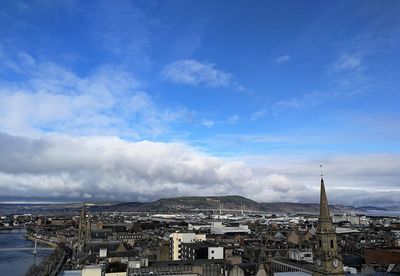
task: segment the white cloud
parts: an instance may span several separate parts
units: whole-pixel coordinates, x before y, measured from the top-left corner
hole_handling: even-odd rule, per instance
[[[204,126],[208,127],[209,128],[213,127],[215,123],[214,121],[210,120],[203,120],[201,124]]]
[[[215,120],[207,119],[203,119],[200,124],[209,128],[213,127],[216,125],[224,125],[229,124],[231,125],[236,124],[239,122],[240,118],[240,116],[236,115],[232,115],[225,119]]]
[[[167,65],[162,72],[162,76],[166,79],[172,82],[176,83],[192,85],[204,85],[212,87],[226,87],[232,84],[232,78],[231,74],[221,71],[216,69],[214,64],[206,63],[202,63],[195,60],[179,60]]]
[[[275,111],[277,111],[289,109],[297,109],[305,107],[315,106],[328,100],[333,98],[337,95],[333,93],[322,93],[318,91],[311,91],[313,92],[306,93],[301,95],[297,97],[293,97],[289,99],[279,101],[275,103],[273,107]]]
[[[261,109],[252,113],[251,116],[251,120],[257,120],[266,116],[267,114],[267,110],[268,109],[265,108]]]
[[[90,197],[94,199],[115,199],[124,200],[151,199],[163,196],[229,194],[233,192],[250,196],[253,189],[252,183],[259,186],[265,185],[259,193],[263,193],[268,199],[269,189],[267,180],[257,180],[249,167],[245,163],[236,161],[228,162],[221,159],[198,152],[183,144],[175,143],[159,143],[146,141],[136,142],[128,142],[115,137],[87,137],[49,136],[38,139],[30,139],[0,134],[0,148],[3,153],[0,158],[0,187],[2,191],[2,196],[41,197],[64,199],[77,199],[85,197]]]
[[[227,123],[230,124],[235,124],[239,122],[240,118],[241,117],[237,115],[233,115],[229,117],[228,116]]]
[[[2,200],[11,197],[25,199],[45,198],[53,200],[79,200],[83,198],[90,198],[94,200],[150,200],[162,197],[189,195],[215,195],[238,194],[263,202],[282,201],[318,202],[319,182],[319,164],[322,159],[325,169],[328,194],[331,203],[358,204],[382,204],[384,198],[387,204],[394,204],[400,194],[398,186],[399,174],[397,169],[400,165],[400,156],[394,154],[337,156],[329,158],[307,159],[300,156],[278,156],[272,155],[240,157],[230,161],[200,152],[185,144],[153,142],[148,141],[132,142],[109,136],[87,136],[77,137],[54,135],[34,139],[12,136],[0,132],[0,188],[2,192]],[[373,200],[367,195],[373,195]]]
[[[342,54],[338,59],[333,65],[334,69],[338,71],[345,70],[354,70],[360,68],[362,65],[361,60],[359,56],[355,55]]]
[[[287,63],[290,60],[291,56],[287,54],[285,55],[279,56],[275,61],[276,64],[283,64]]]
[[[27,80],[17,83],[3,83],[0,87],[0,100],[2,107],[0,114],[0,130],[17,134],[39,134],[43,132],[57,132],[75,134],[92,134],[119,135],[127,137],[134,137],[159,135],[168,130],[168,125],[184,117],[188,111],[184,108],[172,110],[157,105],[147,93],[141,90],[141,84],[131,73],[114,66],[104,66],[85,76],[81,77],[70,71],[53,63],[37,63],[26,55],[22,55],[26,64],[19,69]]]

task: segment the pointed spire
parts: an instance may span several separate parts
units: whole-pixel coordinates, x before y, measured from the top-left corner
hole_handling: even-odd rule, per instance
[[[86,216],[85,209],[85,202],[83,202],[81,210],[81,219],[82,219]]]
[[[325,188],[324,181],[322,175],[321,177],[321,181],[320,198],[320,213],[319,218],[329,218],[330,220],[330,215],[328,203]]]

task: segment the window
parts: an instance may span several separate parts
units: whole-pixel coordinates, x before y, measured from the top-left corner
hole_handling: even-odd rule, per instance
[[[322,243],[320,239],[319,241],[319,248],[323,247],[322,246]]]
[[[330,247],[333,248],[334,248],[334,241],[332,240],[330,240]]]
[[[211,250],[211,253],[214,254],[214,250]]]

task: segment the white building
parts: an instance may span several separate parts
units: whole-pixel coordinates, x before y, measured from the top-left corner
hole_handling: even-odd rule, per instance
[[[349,222],[353,225],[369,225],[370,221],[366,216],[353,215],[347,214],[343,214],[345,215],[334,215],[332,218],[333,222],[335,223],[348,221]]]
[[[234,234],[239,233],[250,234],[251,232],[247,225],[240,225],[236,227],[227,226],[222,224],[222,222],[212,222],[212,224],[210,230],[211,233],[214,234],[220,235],[225,234]]]
[[[311,249],[309,250],[291,249],[289,249],[288,253],[290,259],[298,261],[303,261],[311,263],[313,263],[313,253]]]
[[[350,267],[344,266],[344,272],[347,274],[357,274],[357,269],[353,267]]]
[[[208,259],[223,259],[224,257],[224,247],[209,247],[208,250]]]
[[[211,224],[193,224],[189,223],[188,225],[188,229],[189,231],[193,231],[203,229],[209,229],[211,228]]]
[[[103,267],[99,265],[87,265],[89,266],[85,266],[82,270],[82,276],[102,276],[103,272]]]
[[[344,234],[359,233],[360,231],[355,229],[343,227],[336,227],[335,230],[336,234]]]
[[[170,240],[170,259],[173,260],[181,260],[181,244],[184,243],[191,243],[199,241],[206,241],[206,236],[205,234],[185,233],[173,233],[169,236]]]

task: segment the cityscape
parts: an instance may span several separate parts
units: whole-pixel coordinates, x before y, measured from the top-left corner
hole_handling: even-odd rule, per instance
[[[352,1],[188,0],[5,0],[0,2],[0,276],[287,276],[400,275],[400,0],[356,0]]]
[[[387,275],[400,273],[399,257],[400,253],[400,216],[371,215],[359,213],[331,213],[323,177],[321,176],[320,184],[319,213],[310,212],[274,213],[263,211],[254,206],[255,202],[239,196],[184,198],[171,198],[164,204],[159,203],[152,207],[144,207],[137,203],[125,203],[105,206],[88,203],[66,209],[62,206],[58,209],[37,210],[37,214],[3,215],[0,221],[1,229],[26,230],[23,237],[34,242],[34,247],[20,248],[18,250],[28,250],[35,255],[44,250],[50,255],[41,262],[32,264],[27,275],[175,275],[335,275],[355,274],[370,275],[382,273]],[[199,206],[206,203],[215,208],[194,208],[184,203],[198,201]],[[2,248],[0,251],[17,250],[12,248]],[[133,210],[127,205],[134,205]]]

